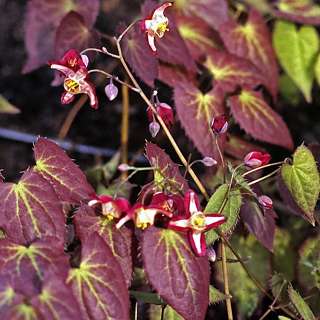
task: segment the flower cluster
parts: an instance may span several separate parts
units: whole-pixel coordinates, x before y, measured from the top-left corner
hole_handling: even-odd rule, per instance
[[[95,206],[100,205],[102,215],[107,217],[108,221],[116,220],[116,227],[120,228],[129,221],[133,221],[136,227],[144,230],[150,226],[157,225],[156,220],[161,220],[164,227],[180,232],[186,233],[188,237],[191,246],[194,252],[198,256],[204,256],[206,253],[206,245],[204,233],[209,230],[218,226],[225,222],[225,216],[215,213],[206,213],[202,212],[197,195],[194,191],[189,190],[184,197],[177,195],[160,192],[154,194],[149,205],[145,205],[138,203],[130,207],[128,201],[122,198],[113,199],[112,197],[103,195],[101,196],[94,196],[88,203],[89,206]]]

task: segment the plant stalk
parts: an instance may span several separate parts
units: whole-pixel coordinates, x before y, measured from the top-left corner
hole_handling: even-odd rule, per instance
[[[128,148],[129,128],[129,108],[130,104],[129,99],[129,90],[128,86],[122,85],[122,111],[121,132],[121,163],[127,164],[128,162]],[[121,175],[122,179],[126,179],[128,175],[126,170]]]

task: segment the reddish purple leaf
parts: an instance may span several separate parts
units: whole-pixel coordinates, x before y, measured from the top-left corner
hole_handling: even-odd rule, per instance
[[[71,269],[66,283],[70,284],[77,299],[82,312],[87,318],[99,320],[108,319],[120,320],[129,319],[129,296],[125,280],[119,264],[112,252],[101,237],[97,233],[93,233],[82,241],[81,262],[78,268]]]
[[[124,227],[120,229],[115,228],[115,223],[109,220],[104,216],[96,214],[93,208],[83,205],[78,209],[74,219],[77,234],[81,240],[91,233],[96,232],[103,238],[112,251],[113,255],[118,261],[121,267],[129,288],[132,278],[132,262],[131,249],[132,233],[129,229]]]
[[[123,54],[126,61],[132,69],[136,75],[148,85],[153,88],[154,84],[154,80],[158,77],[158,68],[159,64],[157,58],[152,52],[148,44],[145,36],[141,30],[140,30],[138,25],[135,25],[127,34],[123,39]]]
[[[176,1],[176,6],[177,10],[187,16],[196,16],[206,21],[209,25],[215,29],[218,29],[221,24],[227,21],[229,17],[228,12],[228,6],[227,1],[223,0],[188,0],[186,1]]]
[[[235,119],[246,132],[255,138],[259,140],[284,147],[288,149],[293,149],[293,142],[287,126],[278,113],[275,112],[263,99],[261,93],[249,90],[243,90],[239,95],[233,96],[228,99],[228,103],[231,109],[231,111]]]
[[[182,15],[180,16],[176,16],[176,21],[179,33],[185,42],[192,56],[196,60],[201,61],[206,57],[207,51],[211,49],[216,48],[219,42],[217,38],[217,34],[212,30],[208,24],[207,24],[201,19],[197,17],[187,17]]]
[[[243,160],[245,156],[253,150],[262,152],[266,153],[266,150],[255,144],[249,142],[237,136],[233,135],[228,135],[226,139],[225,148],[225,152],[236,159]]]
[[[0,227],[4,229],[7,237],[18,243],[29,243],[35,239],[45,236],[56,236],[62,240],[64,236],[64,216],[60,202],[55,193],[50,183],[33,170],[27,170],[20,179],[18,183],[0,183]]]
[[[64,16],[71,11],[75,11],[83,16],[88,26],[92,27],[95,21],[99,11],[100,1],[96,0],[32,0],[27,3],[27,9],[25,19],[25,43],[28,55],[27,61],[23,69],[24,73],[30,72],[47,63],[47,61],[54,58],[54,46],[56,30]]]
[[[161,63],[159,67],[159,74],[158,79],[172,87],[175,87],[184,81],[188,81],[196,84],[196,80],[194,75],[190,73],[189,74],[186,70],[179,66],[175,66]]]
[[[319,2],[318,1],[306,0],[308,1],[294,0],[278,0],[275,4],[275,9],[272,11],[274,15],[280,18],[303,24],[309,24],[320,25],[320,8],[319,4],[314,4]]]
[[[262,245],[272,252],[273,250],[273,242],[275,234],[275,226],[276,228],[275,219],[278,217],[272,209],[262,211],[259,206],[255,201],[250,200],[246,200],[241,208],[240,214],[241,218],[245,225],[248,229],[257,239]]]
[[[156,168],[155,173],[155,186],[161,188],[165,188],[173,193],[177,193],[178,191],[185,192],[189,189],[187,181],[183,178],[179,170],[178,165],[174,163],[171,159],[165,152],[165,151],[156,145],[147,141],[145,149],[147,158],[152,166]]]
[[[10,273],[16,275],[26,275],[26,270],[29,274],[34,273],[39,279],[43,279],[43,277],[48,271],[52,272],[52,271],[61,273],[66,275],[69,265],[67,256],[64,252],[63,239],[54,237],[44,237],[42,238],[31,243],[32,244],[23,245],[6,240],[0,241],[0,269],[2,273]]]
[[[56,143],[44,138],[39,138],[34,147],[34,152],[36,163],[35,169],[46,179],[51,183],[60,200],[71,203],[78,203],[89,198],[95,192],[89,184],[83,172],[79,168]]]
[[[209,156],[215,158],[217,161],[219,158],[218,151],[215,143],[215,139],[210,126],[212,120],[214,116],[217,116],[225,113],[224,102],[223,104],[224,95],[222,91],[217,87],[204,95],[197,87],[192,84],[187,82],[184,82],[175,88],[174,97],[177,115],[187,135],[192,141],[200,153],[204,156]],[[223,144],[224,140],[224,136],[221,136],[220,143]]]
[[[222,87],[224,91],[228,92],[232,92],[239,86],[244,86],[252,88],[264,83],[264,79],[260,71],[251,63],[247,60],[238,57],[221,50],[210,50],[205,65],[211,73],[214,79],[214,83]]]
[[[142,254],[144,266],[148,279],[162,299],[177,311],[185,320],[204,319],[209,301],[209,274],[208,261],[207,257],[196,257],[191,248],[187,238],[184,234],[169,230],[159,229],[151,227],[143,233],[142,250]]]
[[[263,18],[259,12],[251,8],[246,23],[242,25],[231,19],[220,26],[220,34],[229,52],[237,56],[250,60],[261,72],[266,79],[265,84],[270,91],[274,98],[276,98],[278,90],[278,69],[275,54],[272,45],[271,35],[267,26]]]
[[[56,31],[55,44],[55,57],[62,57],[66,51],[72,48],[77,50],[80,52],[84,49],[90,47],[97,47],[98,42],[98,36],[96,32],[89,29],[86,24],[84,19],[81,15],[77,13],[72,11],[65,16],[62,20],[59,26]]]

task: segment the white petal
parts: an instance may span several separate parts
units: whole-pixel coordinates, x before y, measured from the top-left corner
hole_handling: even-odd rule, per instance
[[[152,35],[148,34],[148,41],[149,45],[152,50],[152,51],[156,52],[157,48],[156,50],[155,43],[155,37]]]
[[[222,217],[213,217],[207,216],[205,217],[206,225],[214,224],[212,223],[217,223],[224,220],[226,218]]]
[[[201,233],[193,233],[192,236],[196,249],[198,253],[201,253],[202,249],[201,248]]]
[[[189,226],[189,219],[184,219],[182,220],[170,221],[170,224],[175,226],[185,228]]]
[[[101,202],[95,199],[94,200],[90,200],[88,203],[88,206],[93,206],[97,204],[98,203],[99,203]]]
[[[194,192],[190,192],[190,198],[189,207],[189,211],[191,215],[199,211],[197,207],[197,205],[195,199],[195,194]]]

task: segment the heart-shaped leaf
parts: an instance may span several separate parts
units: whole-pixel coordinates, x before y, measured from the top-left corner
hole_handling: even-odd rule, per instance
[[[165,152],[165,151],[156,145],[147,141],[145,149],[147,158],[152,166],[156,168],[154,171],[154,186],[160,189],[165,189],[171,192],[176,193],[180,191],[184,193],[188,190],[188,184],[186,180],[182,176],[179,170],[178,165],[174,163],[171,159]]]
[[[244,86],[254,88],[260,84],[264,84],[265,80],[262,76],[261,72],[251,63],[247,60],[228,53],[226,51],[216,50],[209,50],[207,58],[205,65],[209,71],[212,75],[214,80],[214,84],[218,85],[226,92],[232,92],[240,86]]]
[[[0,115],[1,113],[10,114],[16,114],[20,113],[20,110],[9,102],[6,98],[1,95],[0,96]]]
[[[0,225],[4,230],[8,238],[20,244],[30,243],[35,239],[44,236],[56,236],[62,240],[64,237],[64,226],[65,222],[61,204],[50,183],[39,174],[33,170],[27,170],[20,179],[18,183],[0,183]]]
[[[267,78],[266,85],[274,97],[276,97],[278,89],[278,71],[275,54],[272,45],[271,36],[268,28],[263,18],[259,12],[253,9],[250,9],[247,20],[244,24],[239,24],[235,21],[230,19],[225,23],[220,26],[219,32],[229,52],[243,58],[250,60],[261,72]]]
[[[218,87],[205,94],[202,93],[196,86],[191,83],[185,81],[175,88],[174,93],[174,97],[177,115],[187,135],[195,145],[198,150],[204,157],[207,156],[219,159],[219,155],[213,134],[211,128],[211,122],[214,116],[218,116],[224,113],[225,108],[223,104],[224,94]],[[223,143],[224,137],[222,136],[221,147]]]
[[[119,264],[112,252],[101,237],[96,233],[91,233],[82,243],[80,267],[71,269],[66,283],[71,285],[75,296],[80,306],[82,313],[89,319],[111,319],[120,320],[129,319],[129,296],[125,280]]]
[[[79,168],[56,143],[44,138],[39,138],[34,147],[34,154],[36,162],[35,170],[51,183],[59,198],[63,201],[75,204],[87,199],[94,194],[93,188],[89,185],[83,172]]]
[[[241,208],[241,212],[240,213],[242,220],[246,226],[249,231],[254,234],[258,241],[271,252],[273,251],[273,242],[275,234],[275,226],[276,228],[275,221],[276,215],[272,209],[262,211],[256,201],[250,200],[246,200]]]
[[[316,29],[310,26],[303,26],[298,30],[293,23],[282,21],[276,21],[273,37],[273,44],[277,55],[281,65],[286,72],[288,74],[303,93],[308,103],[312,101],[311,92],[314,76],[314,66],[319,47],[319,38]]]
[[[240,190],[229,190],[229,186],[227,184],[223,184],[218,188],[210,198],[204,211],[206,213],[220,213],[226,217],[226,222],[219,227],[219,231],[229,235],[234,229],[238,221],[239,214],[242,201]],[[219,237],[216,231],[212,229],[206,233],[206,241],[208,245],[212,244]]]
[[[287,126],[280,116],[265,102],[260,92],[257,92],[249,90],[242,90],[242,92],[238,95],[233,96],[228,99],[228,104],[235,119],[245,131],[255,138],[259,140],[282,146],[289,149],[293,149],[293,142]]]
[[[156,290],[163,300],[167,303],[186,320],[197,319],[204,319],[209,301],[209,274],[208,261],[206,257],[196,257],[193,253],[187,238],[185,235],[171,230],[167,230],[150,227],[143,233],[142,250],[143,262],[147,276],[151,284]]]
[[[132,232],[128,229],[124,227],[120,229],[116,229],[114,222],[101,215],[96,215],[94,209],[83,204],[77,211],[74,220],[78,237],[82,240],[91,233],[96,232],[103,238],[111,250],[114,256],[118,261],[121,267],[129,288],[132,277],[132,267],[131,246]]]
[[[301,211],[301,213],[305,219],[314,225],[315,221],[314,216],[314,211],[316,203],[319,197],[320,187],[320,183],[319,174],[314,157],[309,149],[303,145],[297,148],[293,156],[293,161],[292,165],[287,163],[283,164],[281,168],[281,178],[285,186],[290,193],[292,198]]]

